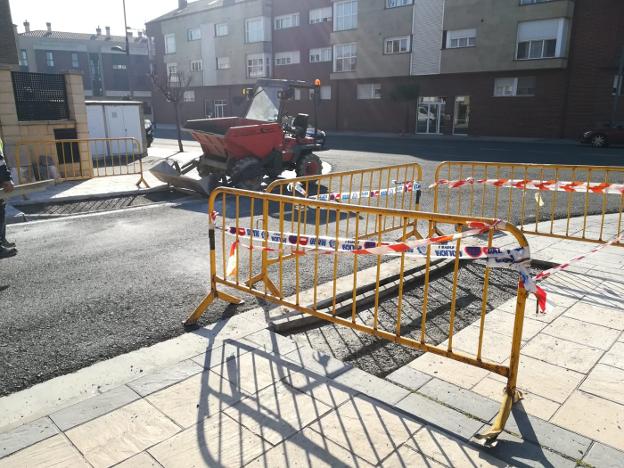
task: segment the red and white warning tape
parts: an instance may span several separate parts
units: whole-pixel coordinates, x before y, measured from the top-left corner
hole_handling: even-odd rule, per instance
[[[375,190],[369,190],[349,192],[339,192],[325,193],[308,196],[301,182],[290,183],[287,187],[289,192],[295,191],[312,200],[344,202],[344,201],[357,200],[371,198],[381,198],[420,190],[421,186],[418,181],[405,181],[407,182],[392,181],[398,186]]]
[[[576,181],[572,182],[551,180],[504,179],[480,179],[469,178],[458,180],[451,180],[441,179],[428,187],[433,188],[437,186],[447,186],[450,188],[458,188],[468,185],[487,185],[502,188],[515,188],[525,190],[554,191],[586,193],[604,193],[609,194],[624,195],[624,184],[606,183],[591,183]]]

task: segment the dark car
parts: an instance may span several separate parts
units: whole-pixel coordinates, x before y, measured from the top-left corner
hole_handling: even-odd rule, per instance
[[[144,126],[146,135],[147,147],[149,148],[151,145],[154,139],[153,130],[153,126],[152,122],[148,119],[144,119]]]
[[[624,144],[624,123],[618,123],[614,125],[606,124],[604,127],[596,128],[584,132],[580,138],[580,142],[584,144],[590,144],[594,147],[599,148],[606,147],[612,144]]]

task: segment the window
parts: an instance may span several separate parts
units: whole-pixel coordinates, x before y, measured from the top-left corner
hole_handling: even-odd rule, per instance
[[[125,64],[118,63],[112,65],[112,69],[115,70],[120,71],[127,70],[127,65]]]
[[[164,36],[165,44],[165,54],[172,54],[176,52],[176,47],[175,34],[168,34]]]
[[[623,95],[624,87],[624,75],[620,76],[616,75],[617,76],[614,76],[613,84],[613,88],[612,95],[616,96],[620,96]]]
[[[410,36],[404,36],[402,37],[397,37],[385,39],[384,44],[384,54],[394,54],[405,53],[410,52]]]
[[[495,79],[494,94],[495,97],[532,96],[535,96],[536,81],[536,77],[521,77],[519,78],[499,78]]]
[[[299,88],[294,88],[294,100],[299,101],[301,100],[301,89]]]
[[[23,49],[20,50],[19,61],[19,65],[23,67],[28,67],[28,59],[27,50]]]
[[[193,90],[188,90],[184,92],[183,97],[183,101],[186,102],[195,102],[195,91]]]
[[[564,47],[564,41],[567,35],[568,21],[563,18],[558,19],[523,22],[519,24],[518,29],[517,49],[516,58],[519,60],[525,60],[560,57],[563,55]]]
[[[257,18],[247,19],[245,22],[245,42],[247,43],[260,42],[264,40],[264,33],[263,20],[262,16]]]
[[[356,67],[357,57],[357,43],[351,43],[349,44],[340,44],[334,46],[334,57],[333,72],[343,72],[354,71]]]
[[[279,29],[284,29],[299,26],[299,20],[300,16],[299,13],[294,13],[292,14],[279,16],[275,17],[274,22],[274,29],[278,30]]]
[[[274,54],[275,66],[294,64],[300,63],[300,51],[293,51],[291,52],[278,52]]]
[[[381,84],[377,83],[367,83],[363,84],[357,84],[357,99],[361,100],[372,99],[381,99]]]
[[[77,53],[73,53],[71,54],[72,64],[72,68],[77,69],[80,67],[79,58],[78,54]]]
[[[392,8],[410,5],[413,3],[413,0],[386,0],[386,8]]]
[[[166,64],[168,80],[171,83],[176,83],[180,80],[177,74],[177,63],[169,63],[167,64]]]
[[[224,69],[229,69],[230,67],[230,57],[217,57],[217,69],[223,70]]]
[[[54,67],[55,63],[54,60],[54,56],[53,52],[48,51],[45,55],[46,57],[46,65],[49,67]]]
[[[324,8],[311,9],[309,12],[309,23],[312,24],[331,21],[332,17],[332,7],[322,7]]]
[[[339,1],[334,3],[334,31],[347,30],[357,28],[357,14],[358,4],[357,0],[347,0],[345,1]]]
[[[270,57],[264,54],[252,54],[247,56],[247,77],[250,78],[265,77],[269,75],[269,65]]]
[[[225,116],[225,110],[227,105],[227,101],[225,100],[215,100],[214,103],[214,116],[218,118],[226,117]]]
[[[190,68],[192,72],[199,72],[203,70],[203,61],[201,60],[194,60],[190,62]]]
[[[309,54],[309,63],[330,62],[332,59],[332,51],[330,46],[325,48],[320,48],[310,49]]]
[[[476,36],[477,32],[476,29],[465,29],[463,30],[457,30],[447,31],[446,36],[446,48],[455,48],[474,47],[476,44]]]
[[[187,30],[187,40],[189,41],[193,41],[200,40],[201,38],[201,29],[199,28],[192,28]]]
[[[218,23],[220,24],[215,24],[215,36],[219,37],[220,36],[225,36],[229,34],[229,30],[228,23]]]
[[[321,86],[320,91],[320,99],[323,100],[331,100],[331,88],[330,84],[325,86]]]
[[[542,3],[549,2],[553,0],[520,0],[520,5],[528,5]]]

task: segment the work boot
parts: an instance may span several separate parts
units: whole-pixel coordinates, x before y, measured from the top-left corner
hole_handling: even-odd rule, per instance
[[[16,245],[14,242],[10,242],[6,239],[2,239],[4,240],[0,240],[0,246],[8,249],[16,247]]]
[[[7,248],[0,246],[0,259],[5,258],[13,257],[13,256],[17,255],[17,250],[14,248]]]

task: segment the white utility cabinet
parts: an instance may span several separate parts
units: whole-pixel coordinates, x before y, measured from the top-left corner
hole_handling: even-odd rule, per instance
[[[139,155],[146,155],[146,142],[142,102],[136,101],[86,101],[89,136],[93,140],[90,144],[92,158],[104,158],[108,156],[117,156],[130,154]],[[107,141],[96,141],[95,139],[107,139]],[[126,138],[135,138],[135,143]]]

